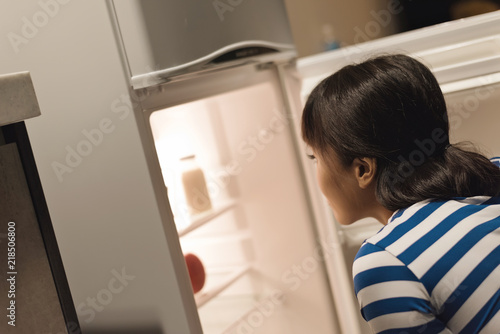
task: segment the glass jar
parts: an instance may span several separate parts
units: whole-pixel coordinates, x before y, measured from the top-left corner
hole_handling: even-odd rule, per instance
[[[185,196],[186,203],[190,215],[196,215],[211,209],[212,207],[211,200],[208,191],[204,174],[197,162],[194,154],[180,159],[181,163],[181,171],[182,175],[181,178]]]

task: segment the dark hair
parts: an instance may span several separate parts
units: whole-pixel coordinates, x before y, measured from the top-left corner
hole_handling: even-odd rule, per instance
[[[304,141],[326,160],[334,150],[344,166],[349,166],[356,157],[374,157],[377,163],[376,194],[379,203],[391,210],[397,210],[429,198],[444,199],[482,195],[495,196],[500,193],[500,169],[481,154],[464,149],[460,144],[449,145],[449,125],[445,100],[437,80],[428,68],[418,61],[406,55],[385,55],[370,59],[360,64],[347,66],[322,81],[311,93],[306,103],[302,118],[302,134]]]

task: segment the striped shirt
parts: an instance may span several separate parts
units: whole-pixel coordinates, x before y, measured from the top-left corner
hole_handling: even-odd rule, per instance
[[[447,201],[428,200],[417,203],[403,210],[396,211],[385,226],[375,235],[364,242],[355,259],[353,267],[354,285],[362,314],[375,333],[467,333],[500,334],[500,225],[500,197],[477,196],[468,198],[459,198]]]

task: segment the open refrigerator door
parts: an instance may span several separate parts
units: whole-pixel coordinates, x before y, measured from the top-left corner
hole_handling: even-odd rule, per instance
[[[198,312],[204,333],[339,333],[339,328],[324,265],[337,250],[335,242],[317,234],[298,159],[292,119],[284,105],[280,81],[276,67],[245,66],[199,77],[195,80],[179,80],[137,92],[143,95],[141,107],[151,126],[151,132],[168,195],[183,254],[187,256],[187,268],[193,283],[194,301],[193,312]],[[198,274],[191,271],[193,254],[196,258]]]
[[[128,3],[108,1],[111,15],[131,93],[135,101],[134,111],[146,124],[144,145],[155,180],[162,180],[162,184],[156,183],[158,206],[167,207],[171,214],[163,220],[173,260],[184,270],[176,270],[177,275],[186,283],[191,279],[193,294],[183,298],[183,308],[198,319],[204,333],[359,333],[345,328],[339,329],[336,308],[332,300],[332,288],[326,274],[325,263],[341,251],[337,239],[324,238],[316,229],[315,218],[299,158],[293,117],[285,99],[276,64],[293,62],[295,55],[282,0],[242,4],[247,9],[235,11],[227,20],[211,22],[210,14],[203,20],[193,16],[210,10],[194,2],[178,3],[184,9],[176,11],[173,4],[156,1],[159,9],[154,14],[139,1]],[[196,58],[204,63],[191,72],[166,72],[163,61],[192,47],[208,44],[218,52],[229,51],[228,62]],[[231,50],[217,48],[212,37],[218,35],[252,41],[250,45],[226,41]],[[262,51],[262,41],[288,43],[288,47],[253,55],[254,51]],[[202,40],[189,44],[183,37],[192,33]],[[346,274],[344,281],[336,284],[342,290],[349,290]],[[179,25],[165,27],[188,13]],[[168,14],[172,17],[172,22],[164,17]]]

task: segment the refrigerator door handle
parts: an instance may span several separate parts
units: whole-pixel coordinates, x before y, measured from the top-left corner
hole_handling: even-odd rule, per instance
[[[259,64],[271,62],[275,62],[288,61],[296,57],[296,53],[294,49],[285,44],[271,43],[263,41],[246,41],[227,46],[201,58],[192,61],[175,67],[153,71],[146,73],[132,76],[131,81],[132,86],[135,90],[178,80],[183,80],[205,74],[211,72],[217,72],[222,70],[241,66],[249,64]],[[251,57],[237,57],[239,53],[247,53],[251,54],[253,52],[261,52]]]

